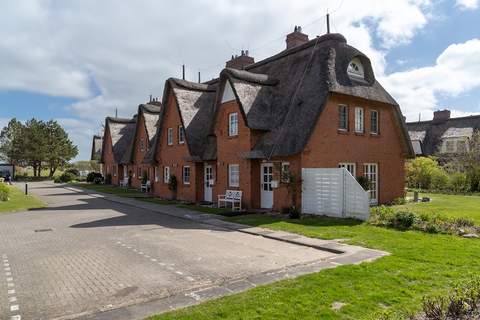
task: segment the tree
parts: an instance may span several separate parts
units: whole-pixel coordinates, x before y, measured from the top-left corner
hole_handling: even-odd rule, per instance
[[[470,190],[474,192],[476,191],[480,191],[480,132],[476,131],[472,136],[467,143],[467,147],[465,151],[458,156],[458,160],[463,168],[467,175],[467,179],[470,185]]]
[[[63,166],[78,154],[78,148],[74,146],[68,135],[62,127],[54,120],[50,120],[45,124],[44,131],[45,129],[44,137],[47,143],[46,145],[47,153],[45,159],[48,165],[49,169],[49,177],[53,177],[54,174],[58,168]]]
[[[33,172],[35,177],[40,177],[43,163],[47,157],[48,152],[47,149],[47,144],[48,142],[45,135],[46,130],[46,126],[44,122],[40,120],[33,118],[25,123],[23,136],[24,138],[23,153],[23,157],[26,163],[32,167],[34,172]]]
[[[411,160],[406,163],[406,177],[407,183],[409,187],[427,189],[431,187],[433,182],[435,188],[439,188],[441,184],[448,182],[448,177],[446,176],[446,172],[439,166],[438,162],[435,158],[431,157],[418,157],[412,160]],[[447,177],[447,181],[446,182],[445,177]]]
[[[0,160],[17,165],[22,163],[23,158],[23,146],[24,142],[23,137],[24,128],[23,124],[14,118],[9,121],[8,125],[1,130],[0,135]]]

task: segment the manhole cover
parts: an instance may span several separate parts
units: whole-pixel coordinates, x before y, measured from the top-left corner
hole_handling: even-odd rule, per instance
[[[50,228],[46,229],[36,229],[35,232],[49,232],[54,231]]]

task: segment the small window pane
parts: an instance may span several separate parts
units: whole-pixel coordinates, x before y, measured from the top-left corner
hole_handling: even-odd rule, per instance
[[[190,168],[189,166],[185,166],[184,168],[183,166],[183,183],[186,184],[190,184]]]
[[[232,113],[230,114],[229,115],[229,136],[236,136],[238,133],[238,114],[236,113]]]
[[[170,179],[170,169],[169,167],[165,167],[164,170],[164,183],[169,183]]]
[[[239,185],[239,165],[233,164],[228,166],[229,180],[229,186],[234,187],[238,187]]]
[[[173,128],[168,128],[167,133],[167,143],[168,145],[172,145],[173,143]]]
[[[359,133],[363,133],[364,131],[364,112],[363,108],[359,107],[356,107],[355,110],[355,131]]]
[[[371,111],[371,133],[377,134],[378,132],[378,112],[374,110],[375,111]]]
[[[179,138],[179,143],[182,144],[185,142],[185,131],[183,127],[184,126],[179,126],[178,131],[178,136],[179,134],[178,140]]]
[[[340,107],[339,105],[339,129],[344,130],[348,130],[348,107],[346,106],[341,105]]]

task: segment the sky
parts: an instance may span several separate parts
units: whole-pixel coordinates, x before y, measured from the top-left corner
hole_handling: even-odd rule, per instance
[[[408,121],[432,119],[434,110],[449,108],[455,117],[480,113],[480,0],[388,0],[298,0],[197,0],[193,1],[123,0],[0,0],[0,128],[14,117],[22,121],[32,118],[57,120],[64,126],[80,152],[76,161],[90,158],[92,135],[101,133],[105,116],[111,116],[132,117],[140,103],[148,102],[150,96],[161,98],[165,81],[170,77],[181,77],[182,64],[186,65],[186,80],[197,81],[199,71],[203,81],[217,77],[231,55],[247,49],[257,62],[285,49],[285,37],[299,24],[311,39],[326,32],[325,13],[330,12],[331,32],[344,34],[348,43],[370,57],[377,79],[397,101]]]

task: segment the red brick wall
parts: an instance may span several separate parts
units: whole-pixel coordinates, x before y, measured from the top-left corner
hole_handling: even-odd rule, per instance
[[[217,139],[217,157],[216,182],[213,192],[215,200],[219,194],[225,194],[225,190],[239,190],[243,191],[243,206],[247,208],[256,207],[260,207],[259,190],[259,181],[260,175],[259,164],[254,161],[243,158],[244,154],[251,150],[253,141],[257,138],[246,125],[238,104],[236,101],[230,101],[222,104],[219,109],[216,120],[215,131]],[[240,187],[232,187],[228,185],[228,164],[239,164],[239,176]],[[238,136],[230,137],[228,134],[229,118],[229,114],[236,112],[238,115]]]
[[[118,172],[115,176],[114,173],[117,165],[115,161],[113,151],[110,134],[108,127],[107,128],[104,136],[105,145],[102,152],[103,152],[104,170],[104,175],[106,178],[107,174],[111,174],[112,176],[112,184],[114,185],[118,185],[119,181],[119,177]]]
[[[186,141],[183,145],[178,143],[178,126],[181,125],[181,118],[175,100],[170,92],[164,115],[160,136],[157,142],[159,144],[157,150],[156,158],[159,164],[159,170],[161,170],[160,178],[158,182],[154,183],[154,195],[164,198],[171,198],[175,195],[169,190],[167,183],[164,183],[163,176],[163,171],[165,166],[170,166],[170,176],[175,175],[177,179],[177,199],[182,200],[196,202],[199,191],[197,191],[198,185],[197,171],[201,176],[204,172],[199,169],[199,165],[189,160],[190,156]],[[182,170],[183,166],[190,166],[190,185],[183,184],[182,177]],[[167,132],[168,128],[173,128],[173,145],[167,145]]]
[[[340,162],[356,162],[356,176],[363,175],[363,164],[368,163],[377,163],[379,174],[379,202],[384,204],[404,195],[404,165],[405,157],[402,152],[402,139],[399,127],[394,118],[394,111],[391,106],[383,104],[352,97],[334,94],[330,96],[326,106],[306,147],[302,154],[302,167],[309,168],[315,167],[336,168]],[[344,104],[349,106],[349,131],[345,133],[338,131],[338,104]],[[365,134],[355,134],[354,109],[358,106],[364,108],[364,121]],[[377,110],[379,114],[379,135],[370,135],[370,110]]]
[[[148,136],[146,131],[145,124],[145,120],[142,112],[138,117],[138,121],[136,135],[134,141],[134,150],[132,172],[135,172],[135,177],[132,177],[132,186],[135,188],[140,188],[142,182],[143,172],[146,172],[149,178],[153,183],[153,169],[149,165],[143,164],[144,158],[148,150],[149,144]],[[139,167],[142,174],[138,177],[138,171]],[[143,142],[143,150],[142,147],[142,140]]]

